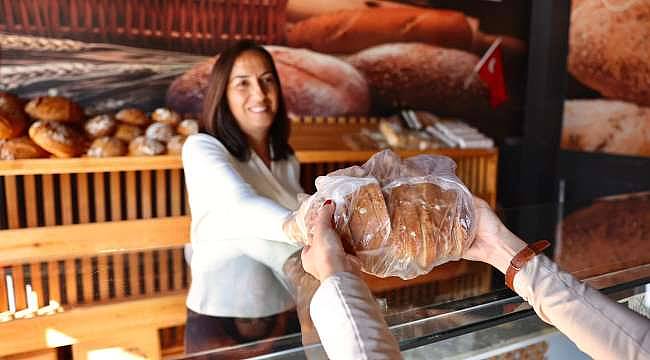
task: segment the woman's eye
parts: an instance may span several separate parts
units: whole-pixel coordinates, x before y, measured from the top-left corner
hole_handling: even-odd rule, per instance
[[[244,80],[240,80],[242,81],[238,81],[235,85],[236,87],[241,88],[246,87],[248,85],[248,81]]]
[[[263,78],[263,81],[268,84],[274,83],[274,78],[272,76],[268,76],[268,77]]]

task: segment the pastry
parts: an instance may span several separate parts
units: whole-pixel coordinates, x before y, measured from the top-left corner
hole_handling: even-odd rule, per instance
[[[117,127],[117,123],[113,117],[104,113],[103,115],[98,115],[90,119],[85,123],[84,128],[86,132],[91,139],[96,139],[101,137],[110,136],[114,134]]]
[[[164,144],[156,140],[143,136],[139,136],[130,142],[129,147],[129,155],[136,156],[151,156],[160,155],[165,153],[166,148]]]
[[[163,123],[155,122],[148,126],[145,132],[145,137],[153,139],[165,143],[169,141],[174,134],[174,130],[173,130],[172,126]]]
[[[0,159],[5,160],[23,159],[40,158],[48,157],[49,153],[40,147],[27,136],[16,138],[0,142]]]
[[[144,134],[143,130],[137,126],[128,124],[118,124],[115,132],[114,137],[129,143],[135,138]]]
[[[186,136],[180,135],[173,135],[167,143],[167,153],[170,154],[180,155],[182,152],[182,146],[186,139]]]
[[[179,124],[181,118],[179,114],[173,111],[166,108],[158,108],[152,113],[151,117],[153,121],[163,123],[175,127]]]
[[[46,121],[54,121],[70,123],[80,123],[84,117],[84,111],[78,104],[64,97],[58,96],[44,96],[29,101],[25,107],[25,111],[34,119]]]
[[[19,136],[26,128],[28,121],[27,115],[24,111],[23,105],[20,99],[15,95],[5,92],[0,92],[0,139],[10,139]]]
[[[51,121],[36,121],[29,129],[29,136],[39,146],[57,157],[62,158],[77,157],[85,152],[86,144],[86,140],[82,133],[78,131],[73,127],[63,123]]]
[[[98,138],[93,141],[86,154],[87,156],[92,157],[111,157],[122,156],[127,155],[128,151],[127,146],[125,142],[119,139],[112,137],[107,136]]]
[[[115,116],[116,119],[124,123],[139,126],[143,126],[148,125],[151,121],[144,112],[138,109],[134,108],[128,108],[119,111]]]
[[[199,125],[197,120],[193,119],[185,119],[179,123],[176,129],[178,133],[185,136],[188,136],[199,133]]]

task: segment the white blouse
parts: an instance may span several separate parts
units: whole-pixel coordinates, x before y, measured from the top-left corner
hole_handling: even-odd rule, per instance
[[[282,267],[286,259],[300,248],[283,233],[282,226],[287,217],[298,205],[297,196],[302,190],[299,181],[299,165],[295,157],[280,161],[272,161],[270,170],[253,150],[249,161],[241,162],[233,157],[216,138],[205,134],[189,136],[183,146],[182,157],[192,219],[190,236],[192,245],[191,268],[192,280],[186,303],[188,308],[200,314],[225,317],[265,317],[291,309],[295,304],[285,285]]]

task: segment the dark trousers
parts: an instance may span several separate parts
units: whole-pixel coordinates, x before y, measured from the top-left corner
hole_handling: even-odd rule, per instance
[[[185,350],[187,354],[241,344],[254,341],[300,332],[300,325],[295,311],[290,311],[263,318],[247,318],[217,317],[199,314],[187,308],[187,319],[185,333]]]

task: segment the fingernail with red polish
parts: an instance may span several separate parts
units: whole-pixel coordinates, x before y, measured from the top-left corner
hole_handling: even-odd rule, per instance
[[[332,200],[331,199],[327,199],[324,203],[323,206],[326,206],[331,204],[332,202]]]

